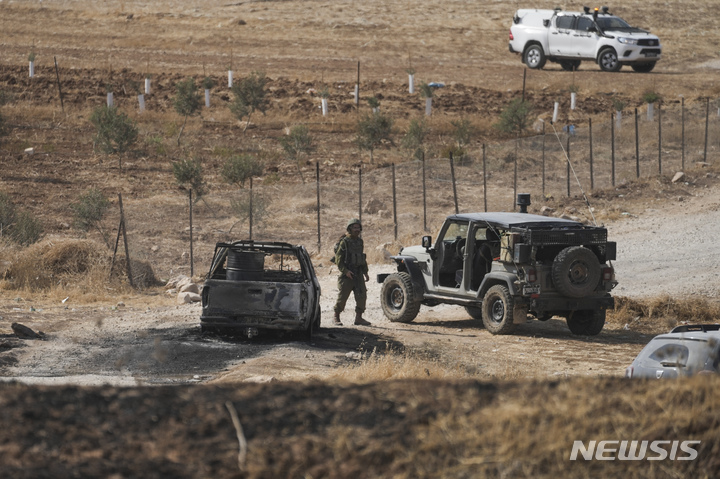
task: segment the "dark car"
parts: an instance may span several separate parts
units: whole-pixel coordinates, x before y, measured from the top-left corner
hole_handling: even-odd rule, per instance
[[[210,270],[203,285],[202,298],[201,329],[205,331],[237,331],[251,338],[263,330],[303,331],[309,337],[320,327],[321,313],[319,300],[320,296],[320,285],[307,251],[304,246],[280,242],[237,241],[230,243],[217,243]]]

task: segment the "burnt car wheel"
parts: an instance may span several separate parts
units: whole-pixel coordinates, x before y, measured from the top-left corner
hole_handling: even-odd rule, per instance
[[[486,329],[493,334],[510,334],[514,329],[513,317],[514,299],[505,285],[495,285],[488,290],[484,297],[482,307],[483,314],[482,318]]]
[[[580,298],[593,293],[600,283],[601,271],[599,262],[595,254],[590,250],[581,246],[572,246],[564,249],[558,254],[553,263],[552,268],[552,279],[557,290],[564,295],[575,298]]]
[[[567,318],[568,327],[573,334],[578,335],[598,335],[602,330],[604,326],[606,317],[606,310],[578,310],[571,313]]]
[[[419,312],[420,306],[420,302],[414,299],[414,287],[410,276],[406,271],[389,275],[383,283],[381,290],[381,306],[386,317],[392,322],[398,322],[407,323],[413,321]]]

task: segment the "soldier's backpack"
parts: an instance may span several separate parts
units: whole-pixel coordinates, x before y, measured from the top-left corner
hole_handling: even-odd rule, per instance
[[[334,245],[333,250],[335,254],[330,260],[333,263],[337,262],[336,261],[336,256],[338,251],[340,247],[341,242],[347,237],[343,234]],[[347,254],[347,249],[346,252]]]

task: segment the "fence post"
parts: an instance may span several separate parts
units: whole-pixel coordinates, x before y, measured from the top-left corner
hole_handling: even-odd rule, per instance
[[[483,187],[484,207],[484,211],[487,212],[487,186],[486,163],[486,144],[483,144],[482,149],[483,147]]]
[[[708,134],[709,112],[709,97],[707,97],[706,100],[706,108],[705,131],[705,136],[704,147],[703,162],[707,163],[707,156],[708,138]]]
[[[126,270],[130,286],[134,288],[134,283],[131,268],[131,262],[129,254],[129,250],[127,237],[126,226],[121,194],[118,194],[119,200],[119,205],[121,217],[122,232],[123,236],[124,244],[126,259]]]
[[[544,199],[545,197],[546,173],[545,169],[546,169],[545,151],[546,147],[546,133],[545,129],[547,124],[543,121],[543,128],[542,133],[543,137],[542,142],[542,194]],[[487,212],[487,206],[485,210]]]
[[[589,148],[590,170],[590,189],[593,190],[594,188],[594,160],[593,156],[592,125],[592,120],[593,119],[589,118]]]
[[[638,119],[638,111],[635,107],[635,129],[636,163],[636,178],[639,178],[640,174],[640,168],[639,147],[639,142]]]
[[[316,192],[317,214],[317,242],[318,252],[322,251],[321,250],[321,235],[320,212],[321,208],[320,199],[320,177],[319,162],[316,162]]]
[[[567,191],[567,196],[570,197],[570,171],[571,173],[570,165],[570,137],[568,134],[566,150],[567,154],[567,160],[566,165],[567,169],[566,173]]]
[[[615,186],[615,132],[614,117],[614,113],[611,112],[610,124],[611,134],[611,183],[614,188]]]
[[[662,110],[661,103],[658,103],[658,173],[661,177],[662,173],[662,152],[661,148],[662,144]]]
[[[517,195],[517,180],[518,158],[519,134],[519,130],[516,134],[515,146],[514,159],[514,165],[513,188],[513,211],[516,211],[517,207],[516,201]]]
[[[55,56],[54,59],[55,67],[57,82],[59,94],[59,97],[61,105],[61,109],[64,114],[64,107],[63,96],[61,88],[58,65],[56,58]]]
[[[253,184],[252,177],[250,177],[249,192],[249,239],[252,240],[253,220]]]
[[[427,215],[426,192],[426,166],[425,153],[423,150],[422,155],[422,187],[423,209],[423,231],[427,231]]]
[[[681,99],[681,162],[682,170],[685,171],[685,105],[684,96]]]
[[[359,188],[358,192],[359,206],[358,220],[362,223],[362,164],[361,162],[358,171],[358,182]]]
[[[459,214],[458,201],[457,196],[456,183],[454,169],[454,164],[453,155],[451,151],[449,155],[451,172],[451,177],[453,192],[454,200],[455,214]]]
[[[189,219],[190,251],[190,277],[192,278],[194,275],[194,267],[193,244],[193,214],[192,191],[192,187],[189,190]]]
[[[392,167],[392,184],[393,206],[393,211],[394,233],[394,239],[397,240],[398,234],[397,208],[396,193],[396,182],[395,165],[393,162]]]

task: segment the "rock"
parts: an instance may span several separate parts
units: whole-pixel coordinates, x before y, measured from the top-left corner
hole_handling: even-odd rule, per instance
[[[555,212],[555,209],[551,207],[547,206],[543,206],[540,211],[540,214],[544,216],[551,216],[551,214]]]
[[[44,339],[44,333],[37,333],[30,328],[19,323],[12,323],[11,328],[17,337],[21,339]]]
[[[706,162],[696,162],[696,166],[700,168],[706,168],[710,166],[710,164]]]
[[[180,288],[180,292],[182,293],[186,292],[198,294],[200,292],[197,284],[195,283],[189,283],[184,285]]]
[[[377,214],[379,211],[387,209],[384,203],[377,199],[370,199],[365,205],[362,212],[369,214]]]
[[[682,172],[677,172],[674,176],[671,181],[672,183],[676,183],[683,180],[685,178],[685,174]]]
[[[157,252],[159,250],[159,246],[155,245],[151,247],[151,251],[153,252]]]
[[[201,302],[201,297],[198,293],[184,292],[180,292],[177,297],[177,304],[186,304],[196,302]]]
[[[28,148],[24,150],[24,154],[28,156],[30,156],[34,154],[34,148]]]
[[[275,380],[277,379],[272,376],[263,375],[259,375],[257,376],[249,377],[243,380],[243,382],[256,383],[267,383],[277,381]]]
[[[362,355],[360,352],[356,352],[352,351],[345,354],[345,357],[352,360],[360,360],[362,359]]]
[[[167,289],[179,289],[183,286],[192,282],[191,278],[185,275],[178,275],[168,280],[165,287]]]

